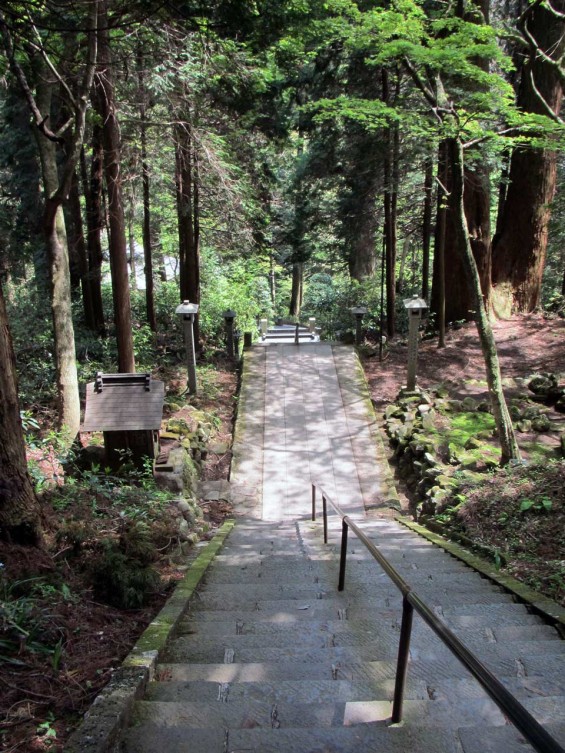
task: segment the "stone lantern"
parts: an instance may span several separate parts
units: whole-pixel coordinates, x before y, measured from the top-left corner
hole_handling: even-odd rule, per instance
[[[356,325],[355,342],[356,346],[360,346],[362,342],[362,332],[361,330],[363,317],[368,311],[367,307],[363,306],[357,306],[350,309],[356,320]]]
[[[223,312],[223,317],[225,321],[227,352],[229,358],[233,359],[235,354],[234,351],[234,321],[236,317],[236,311],[229,309]]]
[[[194,394],[197,392],[195,348],[194,339],[194,321],[199,309],[198,305],[185,300],[176,308],[175,313],[182,318],[187,356],[187,390],[189,394]]]
[[[411,392],[415,390],[416,386],[417,353],[418,349],[418,331],[421,320],[427,311],[427,302],[417,295],[413,295],[412,298],[404,300],[404,305],[408,312],[409,324],[408,349],[408,362],[407,391]]]

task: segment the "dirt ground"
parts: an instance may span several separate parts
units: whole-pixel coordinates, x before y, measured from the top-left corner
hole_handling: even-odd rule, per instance
[[[548,318],[540,314],[530,314],[493,322],[493,329],[497,345],[503,380],[523,378],[535,373],[544,372],[565,373],[565,321],[557,316]],[[486,389],[475,382],[485,382],[485,368],[475,324],[466,324],[457,329],[449,330],[446,336],[446,347],[438,349],[436,338],[420,341],[418,353],[417,379],[420,387],[428,389],[437,384],[444,383],[452,390],[455,398],[467,395],[486,394]],[[377,408],[393,402],[400,388],[406,382],[407,350],[406,341],[396,340],[388,345],[383,363],[377,357],[366,359],[364,363],[372,397]]]

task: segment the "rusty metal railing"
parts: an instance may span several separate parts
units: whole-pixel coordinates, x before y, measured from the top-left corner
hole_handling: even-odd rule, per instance
[[[403,595],[403,607],[392,714],[392,724],[402,721],[404,690],[406,682],[414,610],[423,618],[426,623],[467,669],[506,716],[523,735],[538,753],[565,753],[564,749],[529,712],[417,595],[367,535],[345,514],[320,485],[312,484],[312,520],[316,521],[316,490],[320,492],[322,498],[324,543],[328,544],[328,503],[342,520],[341,546],[338,591],[344,591],[347,553],[348,530],[352,530]]]

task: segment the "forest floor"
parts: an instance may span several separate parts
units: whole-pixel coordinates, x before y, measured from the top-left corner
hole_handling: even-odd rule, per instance
[[[75,567],[68,566],[65,548],[57,537],[62,511],[51,507],[48,492],[43,501],[46,548],[42,552],[0,544],[0,749],[5,753],[59,753],[72,729],[166,599],[183,572],[166,553],[167,528],[163,528],[164,553],[156,564],[162,581],[145,608],[124,610],[101,602]],[[532,315],[494,324],[503,374],[509,393],[518,388],[516,380],[537,372],[565,370],[565,320]],[[442,382],[449,387],[451,397],[478,396],[485,391],[483,362],[474,325],[466,325],[448,333],[446,347],[438,351],[436,339],[420,342],[417,382],[425,389]],[[197,408],[214,412],[219,419],[214,445],[230,447],[238,376],[231,365],[221,361],[204,370],[205,388],[191,401]],[[534,583],[547,559],[565,558],[564,550],[558,551],[565,525],[563,464],[545,486],[560,502],[549,516],[537,514],[532,528],[541,547],[529,546],[531,555],[522,569],[531,568]],[[389,345],[382,363],[375,357],[363,360],[377,414],[394,400],[406,377],[407,345],[399,340]],[[467,524],[475,526],[477,537],[493,536],[492,546],[500,545],[500,515],[493,516],[488,504],[482,506],[479,493],[469,508]],[[102,536],[109,517],[100,514],[109,503],[101,495],[97,504],[75,501],[93,537]],[[203,466],[204,480],[227,479],[232,455],[228,451],[208,454]],[[521,516],[510,509],[517,503],[512,484],[502,476],[490,480],[500,486],[496,495],[507,500],[501,512],[519,520]],[[216,527],[230,511],[229,504],[200,501],[209,524]],[[160,374],[173,394],[182,390],[177,373]],[[61,471],[54,456],[41,461],[45,471],[57,475]],[[410,500],[406,495],[403,506],[408,510]],[[512,535],[520,539],[521,532],[513,529]]]
[[[560,438],[565,431],[565,415],[546,407],[552,430],[543,434],[517,432],[517,438],[525,464],[485,473],[483,481],[455,491],[446,504],[446,510],[439,510],[435,520],[491,551],[496,564],[515,577],[565,606],[565,462],[562,458]],[[565,321],[560,317],[531,314],[493,323],[506,399],[521,398],[528,394],[527,383],[532,374],[555,373],[562,385],[565,378]],[[447,332],[445,348],[437,349],[437,338],[420,341],[418,353],[418,386],[431,392],[440,385],[448,389],[450,399],[460,400],[470,396],[478,401],[487,399],[484,362],[474,324],[467,324]],[[363,360],[371,394],[377,415],[382,415],[386,406],[393,402],[406,379],[407,363],[407,345],[399,340],[388,345],[383,363],[375,356]],[[417,500],[397,475],[396,481],[404,514],[413,514]],[[455,494],[462,491],[465,501],[462,505]],[[395,471],[391,449],[389,458]],[[490,441],[496,447],[496,437]]]
[[[82,716],[171,593],[173,586],[184,574],[182,566],[190,557],[171,556],[178,547],[176,506],[158,502],[155,511],[149,510],[143,484],[121,497],[114,479],[99,472],[89,474],[90,487],[84,491],[68,477],[61,488],[63,472],[55,450],[44,445],[28,453],[48,483],[40,497],[46,546],[41,551],[0,542],[0,750],[4,753],[59,753]],[[145,525],[152,525],[152,545],[163,552],[151,560],[151,568],[160,576],[143,608],[122,609],[111,605],[94,592],[88,560],[98,556],[108,538],[126,535],[137,523],[142,533]],[[221,359],[199,371],[200,390],[189,402],[197,409],[217,416],[213,445],[227,451],[209,452],[202,464],[202,480],[227,479],[231,462],[231,441],[238,376],[233,364]],[[207,503],[202,500],[200,505],[211,530],[220,525],[230,510],[224,502]],[[166,381],[168,394],[180,394],[184,388],[175,369],[158,375]],[[68,487],[70,492],[61,498],[59,491]],[[83,445],[91,438],[82,434]],[[168,411],[167,418],[177,415]]]

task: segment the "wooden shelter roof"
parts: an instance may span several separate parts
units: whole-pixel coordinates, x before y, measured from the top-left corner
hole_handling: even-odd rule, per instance
[[[157,430],[161,426],[164,397],[164,382],[150,378],[150,374],[98,374],[95,382],[87,384],[85,416],[81,430],[86,431],[116,431]]]

